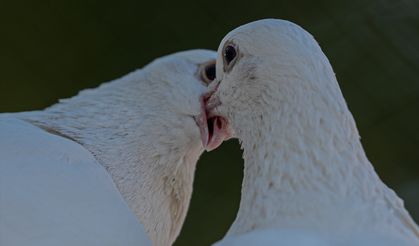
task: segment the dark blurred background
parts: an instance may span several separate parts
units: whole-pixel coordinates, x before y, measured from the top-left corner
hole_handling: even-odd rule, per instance
[[[146,64],[154,58],[177,51],[195,48],[217,49],[219,42],[226,33],[239,25],[258,19],[269,17],[288,19],[301,25],[315,36],[333,65],[345,97],[357,121],[365,149],[381,178],[403,198],[411,214],[419,222],[419,0],[353,0],[349,1],[319,0],[225,1],[154,1],[150,2],[136,1],[75,0],[61,1],[44,0],[38,1],[0,0],[0,112],[41,109],[56,102],[60,98],[72,97],[80,90],[114,79]],[[241,152],[237,141],[230,141],[214,152],[204,154],[199,163],[192,202],[186,223],[176,245],[208,245],[222,237],[235,217],[238,206],[242,173]]]

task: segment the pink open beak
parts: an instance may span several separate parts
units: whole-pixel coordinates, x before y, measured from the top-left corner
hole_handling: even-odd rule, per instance
[[[207,109],[207,102],[210,97],[213,93],[208,93],[203,95],[200,99],[201,107],[201,111],[200,115],[196,118],[196,122],[200,129],[201,139],[203,145],[206,150],[210,151],[220,146],[223,141],[229,139],[231,135],[228,124],[228,122],[224,117],[220,116],[211,116]]]

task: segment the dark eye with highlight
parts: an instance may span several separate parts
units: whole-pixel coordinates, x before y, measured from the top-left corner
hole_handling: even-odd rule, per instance
[[[228,65],[236,58],[237,54],[236,48],[232,45],[227,45],[224,49],[224,58],[226,65]]]
[[[201,77],[203,81],[207,84],[211,83],[216,77],[216,66],[215,62],[213,62],[206,64],[203,68],[201,73]]]

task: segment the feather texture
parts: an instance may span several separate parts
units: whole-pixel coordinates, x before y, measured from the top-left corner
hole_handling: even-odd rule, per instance
[[[313,37],[300,27],[290,22],[279,20],[262,20],[239,27],[228,34],[222,41],[218,52],[216,90],[208,101],[208,105],[217,105],[210,114],[228,118],[235,136],[240,139],[244,154],[245,166],[240,207],[237,216],[226,237],[219,245],[256,245],[249,242],[260,240],[268,245],[313,245],[305,242],[325,242],[321,245],[380,245],[385,242],[395,245],[419,245],[419,230],[404,207],[401,199],[380,180],[364,152],[356,125],[343,97],[330,63]],[[237,55],[231,66],[226,64],[224,48],[230,43],[237,51]]]
[[[97,162],[106,169],[126,203],[143,224],[154,245],[171,245],[179,233],[187,211],[192,191],[192,185],[196,162],[203,150],[194,117],[200,113],[199,96],[207,90],[206,84],[200,79],[200,67],[215,58],[215,52],[204,50],[195,50],[178,53],[155,60],[144,68],[93,89],[84,90],[73,98],[62,100],[57,104],[41,111],[6,114],[2,116],[19,118],[35,125],[51,133],[65,137],[79,144],[89,151]],[[2,159],[1,165],[9,165],[14,163],[5,163]],[[50,151],[46,148],[43,153],[47,155]],[[30,159],[29,151],[24,157]],[[34,164],[43,165],[34,159]],[[52,203],[47,206],[53,207],[56,205]],[[31,204],[26,204],[29,210]],[[72,156],[73,152],[66,155]]]

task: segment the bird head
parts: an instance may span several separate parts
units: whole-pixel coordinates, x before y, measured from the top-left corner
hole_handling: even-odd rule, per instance
[[[240,139],[243,134],[256,128],[260,128],[269,117],[274,117],[278,120],[285,121],[287,117],[281,117],[282,113],[286,111],[295,114],[304,114],[323,102],[329,102],[330,89],[339,91],[336,83],[324,77],[334,77],[330,64],[317,43],[311,35],[299,26],[288,21],[271,19],[266,19],[247,24],[235,29],[226,35],[219,46],[216,65],[216,78],[210,85],[210,92],[204,95],[205,103],[205,112],[208,117],[217,117],[225,119],[231,128],[230,133]]]
[[[194,153],[194,156],[201,153],[203,148],[200,142],[200,133],[197,125],[198,117],[201,111],[200,96],[208,90],[207,86],[215,77],[215,64],[216,52],[207,50],[190,50],[169,55],[155,60],[141,70],[142,79],[138,82],[139,89],[147,92],[137,92],[140,98],[139,101],[142,112],[143,129],[148,129],[148,131],[153,131],[153,134],[147,133],[154,138],[150,141],[150,148],[162,148],[163,145],[172,152],[184,152],[185,149]]]

